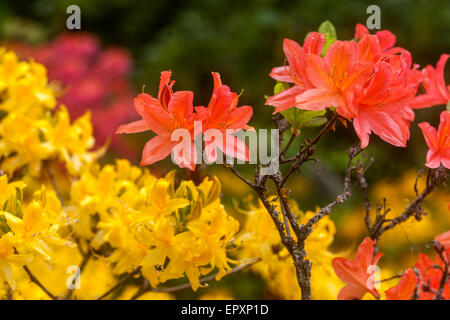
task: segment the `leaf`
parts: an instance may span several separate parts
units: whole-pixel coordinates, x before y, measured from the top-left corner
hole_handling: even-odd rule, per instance
[[[325,39],[326,39],[324,47],[322,52],[322,56],[325,55],[330,45],[336,41],[337,37],[336,30],[333,24],[328,20],[326,20],[319,26],[318,31],[320,33],[325,35]]]
[[[290,87],[288,83],[280,82],[278,80],[274,87],[274,95],[275,95],[285,90],[289,89],[289,87]]]
[[[316,117],[308,121],[303,124],[303,127],[316,127],[324,125],[328,121],[327,117]]]
[[[327,118],[322,116],[325,116],[326,110],[317,111],[313,111],[303,110],[295,108],[292,108],[281,112],[282,115],[286,118],[293,128],[295,130],[305,127],[315,127],[323,125],[327,120]]]

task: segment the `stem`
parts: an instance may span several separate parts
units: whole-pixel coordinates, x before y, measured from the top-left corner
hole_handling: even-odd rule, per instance
[[[99,297],[98,296],[97,300],[101,300],[103,299],[122,286],[140,272],[141,267],[139,267],[135,269],[121,280],[118,282],[111,288]]]
[[[29,269],[27,266],[23,266],[23,268],[29,277],[31,282],[33,282],[41,288],[50,298],[54,300],[58,300],[58,298],[54,295],[38,280]]]
[[[148,287],[148,283],[144,282],[144,285],[132,296],[131,300],[135,300],[147,292],[163,292],[168,293],[175,292],[187,289],[191,287],[190,283],[187,283],[175,286],[162,288],[152,288]],[[242,264],[232,269],[224,275],[227,276],[236,273],[247,268],[252,265],[261,260],[261,258],[254,258],[245,263]],[[217,273],[210,275],[202,278],[198,281],[202,284],[206,284],[211,281],[215,280]]]

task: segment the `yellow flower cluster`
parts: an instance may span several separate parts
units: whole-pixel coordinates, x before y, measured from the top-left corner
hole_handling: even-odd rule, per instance
[[[60,225],[56,223],[62,210],[61,206],[54,192],[47,192],[44,186],[42,190],[38,190],[28,205],[22,207],[22,201],[21,196],[24,185],[21,181],[17,182],[8,183],[7,176],[0,176],[0,188],[3,192],[0,202],[0,206],[4,209],[0,213],[1,238],[0,239],[0,279],[6,280],[11,288],[15,289],[14,273],[13,266],[22,266],[30,262],[35,258],[44,260],[50,267],[54,262],[52,247],[61,245],[72,246],[73,244],[69,241],[63,240],[58,232]]]
[[[175,188],[175,171],[170,172],[166,177],[158,179],[147,171],[132,166],[125,160],[117,160],[116,166],[107,165],[102,168],[95,166],[81,175],[80,179],[74,183],[71,192],[72,204],[78,208],[71,218],[79,222],[75,226],[75,234],[87,240],[95,251],[108,255],[110,248],[115,250],[107,257],[114,267],[114,274],[129,272],[140,266],[142,272],[153,287],[168,280],[187,276],[194,291],[200,286],[199,277],[218,268],[217,280],[230,270],[227,254],[228,248],[239,228],[238,222],[227,214],[219,199],[220,183],[215,177],[211,180],[207,178],[199,185],[195,186],[192,181],[183,181]]]
[[[38,176],[41,171],[42,161],[47,160],[57,160],[65,162],[67,168],[71,174],[78,173],[84,164],[90,164],[103,153],[105,149],[101,149],[96,152],[88,152],[94,145],[89,113],[78,119],[72,125],[67,111],[63,105],[55,112],[56,102],[55,93],[47,81],[46,70],[43,65],[33,62],[19,61],[15,54],[0,48],[0,110],[2,118],[0,124],[0,155],[3,159],[0,169],[12,176],[19,169],[27,168],[31,175]]]
[[[301,299],[300,289],[296,280],[296,273],[292,259],[287,250],[282,244],[277,230],[269,214],[260,201],[256,206],[248,198],[247,210],[238,209],[247,216],[246,224],[240,238],[242,245],[241,253],[243,257],[261,257],[261,261],[252,266],[251,269],[262,276],[266,281],[271,292],[277,296],[286,299]],[[306,241],[305,247],[308,258],[312,263],[312,270],[311,283],[313,299],[336,299],[338,291],[342,287],[342,283],[332,270],[331,260],[336,256],[327,250],[333,241],[336,230],[334,223],[327,215],[315,225],[312,233]],[[315,214],[311,211],[302,212],[296,203],[291,201],[291,210],[296,216],[300,224],[305,223]],[[279,213],[281,209],[278,200],[275,204]]]
[[[118,284],[118,277],[126,273],[137,276],[142,275],[153,288],[169,280],[187,277],[194,291],[201,286],[199,277],[216,271],[218,280],[231,270],[229,252],[234,245],[239,223],[227,213],[219,198],[221,186],[217,178],[205,178],[199,186],[190,181],[177,181],[174,171],[162,178],[158,178],[145,169],[132,166],[127,160],[117,160],[114,165],[100,166],[96,161],[105,150],[89,152],[94,143],[89,113],[71,123],[67,110],[62,106],[57,107],[55,91],[48,85],[45,68],[39,63],[19,61],[14,53],[0,49],[0,299],[38,299],[59,298],[96,299]],[[131,278],[128,284],[104,298],[130,299],[139,288]],[[140,299],[166,299],[174,296],[148,291]]]

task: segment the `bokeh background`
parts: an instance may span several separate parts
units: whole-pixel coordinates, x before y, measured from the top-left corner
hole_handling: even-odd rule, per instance
[[[272,67],[283,64],[282,40],[287,37],[302,43],[307,32],[317,29],[321,22],[328,19],[335,25],[339,39],[352,39],[356,23],[365,23],[368,16],[365,9],[374,3],[381,7],[381,29],[390,29],[397,37],[397,44],[411,51],[415,62],[422,67],[436,63],[441,53],[450,53],[450,2],[446,0],[341,1],[329,0],[282,1],[270,0],[248,1],[192,0],[186,1],[68,0],[1,0],[0,5],[0,39],[3,45],[14,49],[24,58],[32,57],[48,66],[50,79],[61,91],[60,101],[66,104],[74,118],[91,109],[98,146],[111,139],[111,150],[103,162],[109,162],[116,156],[125,157],[138,164],[143,144],[152,136],[146,133],[112,138],[112,133],[119,124],[136,119],[132,106],[132,98],[145,87],[146,93],[156,93],[161,70],[172,70],[176,89],[195,91],[195,105],[204,105],[208,103],[212,89],[211,71],[220,72],[223,80],[233,91],[242,92],[239,105],[251,105],[255,110],[251,124],[257,128],[271,128],[271,107],[264,106],[265,96],[272,94],[274,82],[268,75]],[[413,184],[418,171],[425,162],[426,145],[416,124],[424,120],[437,126],[438,116],[445,106],[417,111],[407,148],[396,148],[372,136],[366,155],[375,157],[375,162],[368,174],[374,204],[386,197],[394,215],[400,213],[414,195]],[[308,163],[291,183],[292,195],[303,210],[325,205],[341,192],[343,171],[347,160],[345,150],[358,141],[353,129],[338,126],[335,133],[323,140],[317,150],[318,163]],[[381,245],[390,261],[399,268],[412,264],[412,253],[427,249],[423,244],[432,239],[434,235],[450,227],[447,205],[450,200],[448,188],[444,188],[427,202],[428,215],[420,224],[408,223],[387,234]],[[352,249],[365,235],[360,195],[356,192],[350,201],[336,210],[332,216],[338,226],[333,249]],[[251,272],[231,276],[216,285],[222,290],[227,290],[234,298],[276,298],[264,290],[264,282]],[[230,211],[234,210],[233,198],[239,202],[252,191],[218,165],[191,174],[185,171],[186,176],[197,179],[206,174],[217,174],[223,183],[223,198]],[[67,6],[77,4],[81,9],[81,31],[66,30]],[[174,167],[167,161],[153,165],[151,170],[159,175]],[[298,142],[304,138],[313,135],[316,129],[305,130]],[[198,293],[180,292],[179,297],[195,297],[203,292]],[[449,84],[450,67],[446,68],[446,79]]]

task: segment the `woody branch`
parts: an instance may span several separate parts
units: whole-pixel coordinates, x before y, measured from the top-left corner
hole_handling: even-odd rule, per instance
[[[305,242],[311,234],[316,223],[325,216],[330,214],[332,210],[335,206],[344,202],[351,196],[354,186],[351,176],[356,169],[365,170],[363,164],[358,162],[356,166],[353,163],[354,158],[361,152],[361,148],[357,146],[350,148],[348,153],[349,159],[345,175],[343,192],[333,201],[329,204],[325,206],[313,217],[305,224],[299,224],[296,217],[292,212],[289,202],[290,191],[286,186],[287,181],[296,173],[305,162],[313,160],[314,148],[319,141],[324,136],[333,128],[339,116],[336,113],[325,125],[313,139],[305,141],[300,147],[296,155],[285,159],[285,155],[297,136],[293,134],[284,149],[282,149],[283,141],[283,134],[290,126],[286,120],[278,114],[273,117],[275,123],[275,127],[279,130],[279,150],[283,150],[278,156],[278,160],[280,164],[290,164],[284,177],[280,167],[273,175],[267,176],[260,176],[261,164],[255,165],[255,170],[254,183],[244,177],[233,167],[229,165],[224,165],[240,179],[254,190],[268,212],[274,223],[280,236],[281,241],[288,251],[292,258],[296,271],[297,281],[301,290],[301,295],[303,300],[307,300],[311,299],[311,267],[312,263],[307,259],[307,253],[305,247]],[[272,181],[278,196],[275,200],[268,200],[268,194],[269,189],[268,184],[269,180]],[[275,203],[278,199],[280,203],[281,213],[277,209]],[[291,234],[290,229],[292,229],[295,237]],[[280,214],[282,218],[280,221]]]

